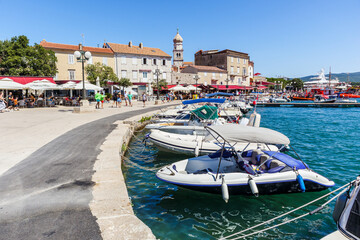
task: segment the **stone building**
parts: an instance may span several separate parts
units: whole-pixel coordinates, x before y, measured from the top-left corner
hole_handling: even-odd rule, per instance
[[[77,60],[74,55],[74,51],[80,50],[81,44],[77,45],[73,45],[54,43],[43,40],[40,43],[40,45],[47,49],[54,51],[58,61],[56,65],[58,73],[54,76],[54,80],[57,82],[67,81],[71,80],[80,81],[82,80],[82,66],[81,62],[77,62]],[[82,46],[83,50],[91,52],[92,57],[87,61],[85,62],[85,66],[89,64],[93,64],[99,62],[111,67],[114,69],[115,67],[114,54],[112,50],[103,48]]]
[[[198,84],[211,85],[226,85],[226,80],[228,75],[226,70],[213,66],[205,66],[193,65],[189,65],[184,68],[181,72],[183,74],[189,74],[198,75],[199,78],[197,82]],[[195,80],[192,80],[192,84],[195,84]]]
[[[229,85],[239,85],[248,86],[250,85],[249,68],[249,64],[250,58],[248,54],[227,49],[222,51],[216,50],[211,50],[205,51],[201,50],[195,53],[195,65],[211,66],[215,66],[222,69],[226,70],[229,77],[230,78]]]
[[[174,45],[173,52],[173,66],[176,67],[178,72],[179,72],[180,67],[182,67],[184,62],[183,61],[183,38],[180,36],[179,31],[177,28],[177,33],[173,40]]]

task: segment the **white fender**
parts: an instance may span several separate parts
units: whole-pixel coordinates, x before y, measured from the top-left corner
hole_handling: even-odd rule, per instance
[[[248,183],[251,189],[251,190],[255,197],[258,197],[259,196],[259,192],[255,181],[252,177],[250,177]]]
[[[225,202],[227,203],[229,199],[229,195],[227,183],[226,185],[225,180],[223,176],[222,178],[222,183],[221,187],[222,191],[222,196]]]
[[[249,120],[248,124],[246,125],[256,127],[260,127],[261,115],[255,112],[251,114]]]
[[[199,148],[198,144],[195,148],[195,156],[197,157],[199,154]]]

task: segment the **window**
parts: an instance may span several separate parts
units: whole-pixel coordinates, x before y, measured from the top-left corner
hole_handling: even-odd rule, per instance
[[[243,64],[246,64],[246,59],[243,59]]]
[[[153,65],[157,65],[157,59],[153,59]]]
[[[240,63],[240,58],[237,58],[237,63]]]
[[[147,58],[143,58],[142,62],[144,62],[142,63],[146,65],[147,63]]]
[[[222,77],[222,73],[220,73],[220,79]]]
[[[237,72],[239,75],[240,71],[240,68],[238,66],[237,68]]]
[[[126,78],[127,76],[127,71],[126,70],[122,70],[121,72],[121,76],[122,78]]]
[[[162,65],[165,66],[166,64],[166,60],[163,60],[163,61]]]
[[[69,74],[69,80],[75,80],[75,70],[68,70]]]
[[[231,67],[231,73],[234,73],[234,67]]]
[[[122,56],[121,58],[121,62],[122,64],[126,64],[126,56]]]
[[[212,77],[215,78],[215,73],[212,73]]]
[[[241,78],[238,78],[238,85],[241,85]]]
[[[103,57],[103,65],[107,66],[107,57]]]
[[[246,69],[247,68],[243,67],[243,74],[245,77],[246,73]]]
[[[204,72],[204,76],[207,76],[207,72]]]
[[[133,80],[137,80],[137,71],[132,71],[132,76]]]
[[[143,79],[147,79],[147,72],[143,72]]]
[[[132,63],[133,65],[137,65],[137,58],[135,57],[132,58]]]
[[[166,79],[166,72],[163,72],[162,77],[164,79]]]
[[[231,57],[231,61],[232,63],[234,59],[232,58],[234,57]]]
[[[72,54],[68,54],[68,63],[70,64],[74,64],[74,55]]]
[[[92,55],[88,60],[88,64],[93,64],[93,62]]]

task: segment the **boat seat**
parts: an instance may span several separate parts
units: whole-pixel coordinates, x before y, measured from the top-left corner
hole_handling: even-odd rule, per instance
[[[272,159],[268,161],[265,164],[266,166],[269,170],[275,168],[282,166],[285,167],[286,165],[286,164],[280,161],[275,159]]]
[[[257,156],[258,165],[261,166],[260,169],[261,170],[265,170],[267,169],[266,162],[264,165],[264,161],[265,163],[269,158],[270,157],[266,154],[261,154]]]
[[[263,154],[263,153],[260,149],[256,149],[254,150],[253,150],[250,162],[255,165],[259,164],[258,163],[257,156],[261,154]]]

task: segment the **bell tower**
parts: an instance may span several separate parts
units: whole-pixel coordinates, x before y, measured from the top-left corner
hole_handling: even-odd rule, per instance
[[[182,66],[183,66],[183,39],[180,35],[179,33],[179,29],[177,29],[177,33],[173,40],[174,45],[173,54],[173,65],[178,68]]]

